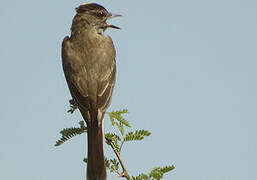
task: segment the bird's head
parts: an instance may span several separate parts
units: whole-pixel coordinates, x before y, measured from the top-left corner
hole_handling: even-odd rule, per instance
[[[103,33],[107,28],[111,28],[120,29],[119,27],[112,25],[108,24],[107,21],[107,20],[112,18],[121,16],[122,15],[113,14],[109,12],[102,6],[98,4],[94,3],[89,3],[82,5],[75,9],[77,13],[76,16],[79,17],[80,21],[85,21],[88,23],[85,25],[95,28],[99,34],[103,34]]]

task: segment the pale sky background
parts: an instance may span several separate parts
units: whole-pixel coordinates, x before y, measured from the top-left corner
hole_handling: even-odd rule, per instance
[[[146,0],[106,0],[97,2],[105,6],[110,12],[122,14],[123,17],[112,20],[113,24],[120,26],[122,30],[109,30],[106,34],[112,35],[117,51],[117,64],[118,68],[117,83],[110,110],[128,108],[131,112],[128,117],[135,129],[146,129],[152,132],[151,136],[142,142],[125,144],[122,155],[128,170],[131,175],[149,171],[153,166],[175,165],[176,169],[164,176],[164,180],[257,180],[257,33],[257,0],[162,0],[158,1]],[[85,166],[82,160],[86,153],[86,135],[78,137],[60,147],[54,147],[54,143],[59,137],[59,131],[65,127],[75,126],[81,117],[77,111],[74,116],[67,114],[70,96],[63,74],[60,56],[61,43],[64,37],[70,33],[71,22],[75,12],[74,8],[86,1],[64,0],[60,1],[46,0],[42,1],[34,0],[13,0],[1,2],[0,11],[1,32],[0,55],[0,79],[1,85],[0,102],[0,180],[85,180]],[[109,147],[105,146],[106,156],[111,154]],[[119,178],[109,175],[108,180]],[[106,120],[106,132],[110,129]]]

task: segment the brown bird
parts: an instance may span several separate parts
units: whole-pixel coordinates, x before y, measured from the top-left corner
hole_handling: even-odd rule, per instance
[[[88,133],[88,152],[87,175],[87,180],[106,180],[106,170],[104,164],[103,142],[104,138],[103,131],[103,121],[104,115],[109,105],[115,83],[116,70],[115,49],[111,37],[104,35],[104,31],[108,28],[113,28],[120,29],[119,27],[107,24],[107,20],[113,17],[121,16],[111,14],[101,5],[93,3],[90,3],[79,6],[76,10],[76,14],[73,20],[71,30],[71,37],[65,37],[62,44],[62,55],[63,69],[70,92],[82,115],[87,125]]]

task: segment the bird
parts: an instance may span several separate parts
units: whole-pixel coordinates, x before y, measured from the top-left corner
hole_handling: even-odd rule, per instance
[[[105,30],[109,28],[120,29],[119,27],[107,23],[107,20],[121,15],[113,14],[109,12],[101,5],[94,3],[86,3],[76,8],[76,14],[72,20],[71,35],[65,37],[62,43],[62,65],[66,81],[72,97],[87,125],[88,151],[87,174],[87,180],[106,180],[106,169],[104,163],[103,140],[104,140],[103,125],[103,119],[107,109],[109,107],[115,83],[116,75],[116,51],[111,37],[104,34]]]

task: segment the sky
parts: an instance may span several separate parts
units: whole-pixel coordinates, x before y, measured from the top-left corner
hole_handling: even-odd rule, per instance
[[[127,117],[132,125],[132,130],[145,129],[153,133],[143,141],[125,144],[121,155],[130,175],[147,172],[156,166],[175,165],[176,169],[164,176],[163,180],[257,180],[257,82],[257,23],[257,0],[218,0],[214,1],[198,0],[164,0],[156,1],[148,0],[134,1],[105,0],[96,2],[102,4],[111,12],[124,15],[110,21],[113,25],[121,26],[122,30],[107,30],[106,35],[112,36],[117,52],[117,81],[111,105],[108,111],[128,108],[130,113]],[[66,127],[77,126],[77,122],[82,119],[79,113],[68,114],[70,94],[66,84],[61,64],[61,44],[64,37],[70,34],[70,28],[76,7],[86,2],[67,0],[57,1],[49,0],[39,1],[31,0],[23,1],[2,1],[0,8],[1,35],[0,52],[0,79],[1,85],[0,102],[0,179],[13,180],[85,180],[85,165],[82,160],[87,152],[87,145],[86,135],[79,136],[59,147],[54,147],[55,142],[59,137],[59,131]],[[112,130],[107,116],[105,122],[105,133]],[[105,155],[110,156],[114,155],[109,147],[105,146]],[[107,174],[109,180],[120,179],[115,175]]]

